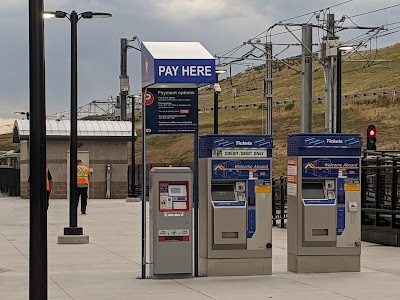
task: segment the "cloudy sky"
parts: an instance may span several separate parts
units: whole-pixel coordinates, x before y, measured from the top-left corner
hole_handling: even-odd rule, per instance
[[[44,0],[46,10],[62,10],[66,12],[97,11],[109,12],[113,14],[111,19],[80,20],[78,26],[78,106],[84,105],[93,100],[104,100],[119,93],[120,51],[120,38],[138,36],[141,41],[200,41],[213,55],[233,48],[262,32],[276,22],[337,4],[345,0],[217,0]],[[29,111],[29,75],[28,0],[1,0],[0,13],[0,37],[1,41],[0,54],[0,133],[10,129],[5,124],[12,124],[15,111]],[[45,21],[46,95],[47,114],[69,110],[70,84],[70,24],[67,19],[51,19]],[[400,0],[356,0],[331,9],[338,19],[343,15],[353,16],[364,12],[400,4]],[[356,24],[366,26],[377,26],[397,22],[400,11],[400,7],[395,7],[377,13],[351,18]],[[128,72],[131,82],[131,93],[140,90],[140,52],[131,49],[128,54]],[[379,47],[396,43],[400,38],[399,34],[394,34],[379,41]],[[297,42],[289,34],[274,37],[272,42]],[[344,39],[359,35],[363,31],[342,33]],[[310,19],[310,15],[289,21],[299,23]],[[287,56],[300,54],[300,47],[287,52]],[[281,32],[282,28],[276,28],[273,32]],[[317,23],[315,17],[310,21]]]

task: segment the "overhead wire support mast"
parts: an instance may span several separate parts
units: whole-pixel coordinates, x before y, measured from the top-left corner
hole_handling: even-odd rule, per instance
[[[272,70],[273,68],[272,63],[273,59],[272,48],[272,43],[268,41],[265,45],[266,65],[266,75],[264,87],[264,91],[266,104],[266,131],[265,131],[267,135],[272,135],[272,108],[273,96],[273,92],[272,88],[273,88]]]

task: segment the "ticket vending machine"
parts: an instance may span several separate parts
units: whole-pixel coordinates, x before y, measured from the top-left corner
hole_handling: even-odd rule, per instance
[[[176,278],[191,277],[193,272],[192,210],[193,180],[193,175],[190,168],[182,167],[155,167],[150,170],[149,192],[150,212],[150,274],[152,278]]]
[[[200,137],[199,187],[200,213],[199,234],[200,238],[199,259],[199,273],[205,276],[245,275],[272,274],[272,195],[271,178],[272,137],[265,135],[207,135]]]
[[[288,210],[287,231],[288,270],[296,273],[317,272],[333,272],[360,271],[361,235],[361,196],[360,185],[361,171],[360,166],[362,139],[360,135],[348,134],[293,134],[288,136],[288,156],[287,201]]]

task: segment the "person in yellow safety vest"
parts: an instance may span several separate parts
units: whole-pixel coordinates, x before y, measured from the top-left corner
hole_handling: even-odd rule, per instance
[[[49,200],[52,189],[52,176],[48,168],[46,168],[46,187],[47,205],[47,210],[49,207]],[[30,198],[30,177],[29,175],[28,182],[28,194]]]
[[[77,208],[79,203],[79,199],[81,196],[81,212],[82,214],[86,214],[87,201],[88,196],[87,191],[88,193],[89,177],[89,169],[83,165],[82,160],[78,160],[77,175],[78,196],[76,206]]]

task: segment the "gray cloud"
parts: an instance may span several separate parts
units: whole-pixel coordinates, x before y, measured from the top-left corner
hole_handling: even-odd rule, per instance
[[[274,1],[256,0],[115,0],[91,0],[85,1],[45,0],[47,10],[62,10],[69,12],[73,9],[79,12],[89,10],[111,12],[114,16],[110,19],[80,20],[78,26],[78,84],[79,106],[94,101],[118,95],[119,84],[120,38],[137,35],[142,41],[199,41],[213,54],[236,46],[261,32],[277,21],[334,4],[342,1],[314,0],[307,1],[289,0]],[[0,118],[12,118],[14,111],[29,111],[28,4],[26,0],[2,0],[0,26],[0,37],[2,41],[0,52],[0,99],[1,103]],[[68,20],[53,19],[45,21],[46,77],[47,114],[69,109],[70,83],[70,24]],[[361,12],[397,4],[394,0],[357,0],[331,10],[338,16],[357,14]],[[400,7],[383,12],[353,19],[363,25],[377,25],[396,22]],[[137,91],[140,87],[140,53],[130,49],[128,60],[128,72],[131,79],[131,91]],[[396,42],[398,34],[381,41],[380,46]],[[288,35],[276,37],[276,41],[296,41]],[[351,32],[342,35],[346,38],[360,33]],[[292,21],[303,22],[309,20],[304,17]],[[290,53],[299,54],[301,49],[293,49]],[[283,30],[278,28],[276,32]]]

